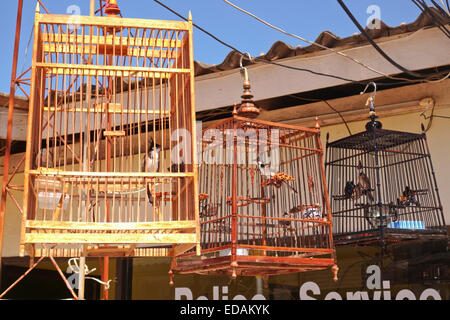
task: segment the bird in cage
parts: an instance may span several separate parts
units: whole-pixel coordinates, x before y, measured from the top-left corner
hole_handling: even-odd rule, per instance
[[[357,185],[359,185],[363,194],[366,195],[370,203],[373,203],[374,199],[372,192],[371,183],[369,177],[362,171],[363,167],[361,161],[359,161],[358,168],[359,172]]]
[[[170,172],[175,172],[173,173],[180,172],[185,172],[185,166],[184,162],[180,162],[182,163],[173,163],[172,166],[167,169]]]
[[[213,228],[216,232],[225,233],[230,233],[231,231],[231,227],[223,221],[219,221],[215,223]]]
[[[142,161],[142,172],[157,172],[159,169],[159,154],[161,150],[161,148],[159,144],[155,144],[152,138],[147,154],[144,157]],[[153,204],[152,196],[151,191],[151,187],[148,183],[146,190],[147,188],[147,194],[148,200],[150,204]]]
[[[45,148],[41,148],[39,151],[37,156],[35,160],[35,167],[38,168],[38,167],[45,168],[54,168],[53,154],[49,149]]]
[[[334,201],[335,200],[345,200],[349,199],[356,200],[360,198],[363,194],[363,192],[360,184],[359,183],[355,185],[353,181],[347,181],[344,188],[344,195],[337,195],[333,196]]]
[[[408,186],[406,186],[403,192],[401,197],[397,199],[397,204],[400,206],[409,206],[412,204],[419,207],[421,205],[419,201],[416,198],[416,196],[426,194],[428,190],[426,189],[417,190],[413,190]]]
[[[289,220],[281,220],[279,221],[280,225],[284,228],[287,228],[291,226],[291,221]],[[292,218],[291,215],[285,212],[283,216],[283,218],[288,219]]]
[[[270,179],[271,178],[277,174],[277,171],[272,168],[271,167],[271,166],[265,163],[258,157],[257,160],[258,168],[260,172],[261,176],[262,176],[266,179]]]
[[[212,217],[216,216],[218,209],[221,205],[221,203],[217,203],[213,204],[205,203],[207,204],[200,204],[200,214],[199,214],[201,218],[208,217]]]
[[[266,183],[266,185],[270,184],[274,184],[277,188],[280,188],[283,183],[290,189],[296,193],[298,193],[296,189],[290,185],[289,185],[288,181],[291,181],[295,179],[286,174],[273,169],[270,165],[262,161],[260,157],[258,157],[256,161],[257,162],[257,166],[262,177],[268,181],[272,181],[272,183]]]

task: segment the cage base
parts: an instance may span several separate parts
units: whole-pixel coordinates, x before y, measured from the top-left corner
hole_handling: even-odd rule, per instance
[[[51,255],[55,257],[68,257],[81,256],[83,246],[87,246],[85,255],[89,257],[167,257],[172,256],[172,247],[175,242],[180,245],[174,248],[179,254],[189,250],[197,244],[196,225],[195,221],[170,221],[139,223],[86,223],[46,221],[42,222],[32,221],[27,221],[26,225],[27,229],[24,238],[22,249],[26,250],[31,256],[37,257]]]
[[[390,244],[413,240],[420,241],[441,240],[448,239],[448,235],[445,231],[441,231],[413,230],[384,229],[383,239],[385,244]],[[334,234],[334,244],[337,246],[352,244],[364,246],[377,245],[381,245],[381,236],[379,230],[369,230],[364,232],[347,234]]]
[[[234,272],[238,276],[253,276],[270,275],[285,274],[312,271],[324,270],[336,264],[333,258],[310,258],[288,257],[258,256],[236,256],[234,262],[231,256],[217,257],[197,260],[179,261],[173,271],[179,274],[189,274],[218,275],[228,275],[232,276]]]

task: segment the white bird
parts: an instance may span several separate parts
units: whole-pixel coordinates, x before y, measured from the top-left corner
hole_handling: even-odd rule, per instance
[[[159,153],[161,149],[160,145],[154,143],[154,141],[152,140],[149,148],[147,153],[144,157],[142,163],[142,172],[155,172],[159,171]],[[149,184],[147,187],[147,194],[148,200],[150,204],[154,204],[153,203]]]
[[[271,166],[266,164],[259,159],[261,158],[258,158],[257,161],[258,167],[261,174],[263,176],[267,179],[269,179],[273,177],[277,174],[277,171],[272,168],[271,167]]]
[[[270,165],[268,165],[261,161],[261,160],[258,156],[257,160],[257,164],[261,175],[262,176],[266,179],[271,179],[280,172],[277,172],[279,171],[272,169]],[[296,193],[299,193],[293,187],[289,185],[287,181],[282,181],[284,184]],[[281,182],[280,184],[276,187],[280,187],[281,186]]]

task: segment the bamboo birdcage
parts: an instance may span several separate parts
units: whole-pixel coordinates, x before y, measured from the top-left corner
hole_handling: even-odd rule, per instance
[[[174,243],[180,253],[199,244],[198,198],[195,135],[194,71],[192,41],[192,21],[184,22],[132,19],[113,17],[94,17],[41,14],[37,10],[35,21],[33,64],[25,172],[25,185],[21,239],[21,256],[26,249],[33,256],[48,255],[64,257],[80,256],[82,246],[87,247],[87,256],[143,256],[166,255]],[[161,147],[158,171],[146,172],[141,163],[151,145],[152,140]]]
[[[336,279],[337,270],[336,259],[331,230],[332,220],[326,188],[319,128],[310,129],[247,118],[239,115],[244,114],[255,117],[259,112],[250,100],[249,83],[244,83],[243,102],[238,112],[234,112],[233,117],[203,131],[201,143],[202,156],[199,169],[201,240],[201,257],[196,256],[192,250],[172,260],[171,276],[175,273],[219,274],[236,276],[253,276],[282,274],[325,269],[331,267]],[[272,168],[273,175],[261,170],[261,160]]]

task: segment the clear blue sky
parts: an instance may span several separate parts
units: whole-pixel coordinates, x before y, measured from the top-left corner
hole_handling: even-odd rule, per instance
[[[254,56],[268,51],[273,43],[280,40],[295,46],[306,44],[268,28],[259,22],[229,6],[221,0],[159,0],[185,16],[191,10],[194,22],[242,51],[248,51]],[[231,2],[292,33],[298,34],[310,40],[315,40],[323,30],[328,30],[341,37],[346,37],[358,31],[335,0],[284,0],[279,1],[269,0],[230,0]],[[371,15],[366,12],[369,5],[378,5],[381,10],[381,19],[390,26],[396,26],[403,22],[409,23],[414,21],[421,12],[410,0],[345,0],[347,5],[362,25],[366,24],[367,18]],[[0,78],[0,91],[9,92],[11,70],[17,9],[17,0],[3,0],[1,8],[0,37],[3,48],[0,52],[1,67]],[[117,0],[124,17],[172,20],[180,19],[151,0]],[[210,64],[220,64],[230,50],[205,35],[198,30],[194,30],[194,51],[196,60]],[[18,71],[22,69],[25,50],[33,23],[36,0],[24,0],[23,22]],[[64,14],[70,5],[78,5],[83,15],[89,15],[89,0],[42,0],[51,13]],[[25,64],[29,66],[29,61]]]

